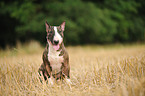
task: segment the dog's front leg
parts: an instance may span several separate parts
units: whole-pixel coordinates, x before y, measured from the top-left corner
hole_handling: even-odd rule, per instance
[[[38,74],[41,84],[42,82],[47,80],[47,74],[45,68],[44,63],[42,63],[38,71]]]
[[[63,64],[62,73],[65,77],[65,79],[66,83],[71,84],[72,84],[70,80],[70,73],[69,75],[70,71],[70,66],[66,63]]]
[[[53,76],[51,75],[51,71],[48,65],[45,66],[43,63],[39,69],[38,71],[38,75],[41,83],[43,83],[43,81],[45,81],[48,80],[48,83],[50,84],[53,85],[53,78],[52,78]],[[44,76],[42,77],[42,76]],[[44,78],[43,77],[44,77]]]
[[[53,80],[54,82],[52,74],[52,70],[50,66],[50,62],[48,60],[47,52],[48,54],[47,47],[43,53],[43,61],[45,68],[45,74],[44,74],[47,79],[49,84],[53,85]]]
[[[55,84],[54,83],[54,79],[52,75],[51,69],[49,65],[45,65],[47,66],[45,67],[47,72],[45,75],[47,75],[48,83],[51,85]]]

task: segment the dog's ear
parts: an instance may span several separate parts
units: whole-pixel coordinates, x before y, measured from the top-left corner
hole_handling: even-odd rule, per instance
[[[46,27],[46,31],[48,34],[48,31],[50,27],[50,26],[47,22],[47,20],[45,23]]]
[[[62,30],[63,32],[65,28],[65,21],[60,25]]]

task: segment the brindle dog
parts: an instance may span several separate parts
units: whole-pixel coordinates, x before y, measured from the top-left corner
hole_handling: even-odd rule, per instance
[[[47,35],[46,40],[47,38],[47,44],[42,56],[43,62],[38,71],[41,82],[42,82],[42,75],[44,78],[44,80],[48,80],[48,83],[52,85],[53,85],[54,80],[64,79],[65,77],[65,81],[68,83],[71,83],[70,78],[70,74],[69,57],[68,52],[66,50],[64,46],[63,39],[64,35],[63,34],[65,27],[65,22],[64,22],[59,26],[50,26],[47,22],[46,20],[45,26],[46,24],[46,29]]]

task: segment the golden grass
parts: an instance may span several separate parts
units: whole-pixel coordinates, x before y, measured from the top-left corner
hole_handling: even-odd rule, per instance
[[[97,45],[91,46],[85,46],[67,47],[70,56],[71,76],[72,85],[68,85],[64,83],[56,84],[53,87],[45,83],[44,84],[40,83],[37,74],[38,69],[42,62],[42,53],[44,49],[40,45],[40,44],[36,42],[32,42],[23,46],[24,45],[18,44],[17,48],[9,50],[0,50],[0,96],[7,96],[11,95],[15,96],[20,95],[30,95],[35,96],[33,95],[41,96],[45,95],[52,96],[111,96],[145,96],[145,44],[139,45],[134,45],[128,46],[130,45],[122,46],[124,45],[95,46]]]

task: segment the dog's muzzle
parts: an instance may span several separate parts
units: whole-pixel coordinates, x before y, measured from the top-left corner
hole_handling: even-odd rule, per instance
[[[59,41],[60,40],[54,40],[54,44],[57,45],[58,45]]]

